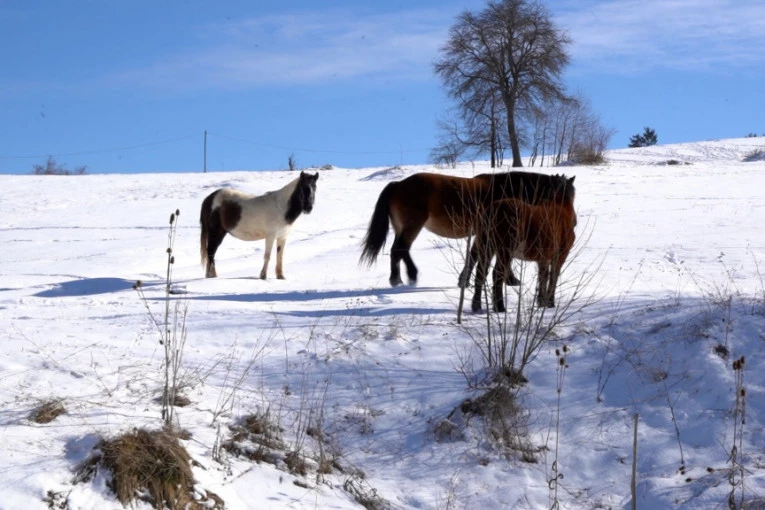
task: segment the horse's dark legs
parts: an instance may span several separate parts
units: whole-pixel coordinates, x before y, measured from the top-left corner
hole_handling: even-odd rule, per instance
[[[411,257],[410,253],[410,249],[412,242],[419,230],[413,235],[404,233],[396,235],[391,250],[391,272],[389,280],[392,287],[402,284],[399,265],[402,260],[403,260],[407,270],[407,274],[410,284],[415,285],[417,278],[418,270]]]
[[[551,265],[548,292],[547,307],[551,308],[555,307],[555,294],[557,286],[557,282],[562,268],[563,263],[556,260],[555,259]],[[563,258],[559,256],[558,260],[562,260]]]
[[[472,308],[473,312],[479,312],[482,308],[482,300],[484,287],[486,280],[491,257],[479,251],[477,260],[475,281],[473,298],[472,301]]]
[[[497,259],[495,263],[493,274],[493,307],[495,312],[500,313],[504,313],[506,309],[504,301],[504,284],[509,278],[508,274],[511,273],[511,264],[512,258],[502,253],[503,250],[500,250],[497,255]]]
[[[505,281],[507,285],[514,286],[520,286],[521,282],[514,274],[512,270],[512,258],[508,263],[507,277]]]
[[[213,212],[213,214],[208,228],[207,247],[206,245],[207,253],[206,278],[212,278],[217,277],[217,274],[215,266],[214,256],[227,233],[220,223],[217,210]]]
[[[554,307],[554,286],[551,286],[552,282],[552,278],[551,274],[554,270],[549,262],[545,261],[540,261],[537,263],[538,269],[537,304],[540,307]]]
[[[480,248],[478,243],[480,242],[477,237],[476,240],[471,247],[467,259],[458,279],[458,284],[460,288],[467,288],[469,285],[470,277],[480,254],[479,252]]]
[[[403,282],[401,278],[399,264],[406,250],[398,246],[399,242],[399,238],[397,236],[394,241],[390,256],[391,268],[390,278],[389,279],[390,285],[394,287],[402,284]]]

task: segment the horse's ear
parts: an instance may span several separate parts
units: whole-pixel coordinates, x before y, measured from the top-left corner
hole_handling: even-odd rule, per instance
[[[317,172],[312,176],[314,181],[318,180],[319,177],[319,173]]]
[[[569,184],[573,184],[576,176],[572,176],[568,181]]]

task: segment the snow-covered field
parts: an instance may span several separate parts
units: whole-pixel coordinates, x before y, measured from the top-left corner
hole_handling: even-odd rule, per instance
[[[743,428],[744,498],[763,502],[765,493],[765,161],[741,161],[756,148],[765,149],[765,137],[611,151],[605,166],[541,170],[576,176],[580,248],[562,280],[598,268],[584,293],[597,299],[561,325],[528,368],[520,396],[528,409],[531,442],[541,449],[535,464],[504,454],[479,438],[437,442],[430,430],[472,393],[458,366],[486,315],[467,314],[464,328],[456,324],[457,287],[452,243],[423,231],[411,253],[421,272],[417,287],[389,288],[388,249],[371,269],[359,266],[360,244],[378,194],[387,182],[431,167],[320,170],[314,213],[299,218],[285,248],[285,281],[274,279],[274,256],[267,281],[258,280],[264,245],[226,238],[217,255],[218,279],[204,279],[199,262],[199,206],[212,190],[229,185],[256,194],[279,188],[296,176],[288,172],[122,175],[93,175],[70,177],[0,176],[0,342],[0,509],[122,509],[102,477],[74,485],[74,470],[89,456],[100,437],[111,437],[135,427],[159,428],[162,346],[133,283],[142,279],[149,307],[161,316],[169,214],[179,208],[174,274],[176,296],[188,305],[184,392],[192,404],[177,410],[179,425],[192,434],[184,444],[198,464],[193,470],[200,488],[218,494],[230,509],[313,508],[361,508],[343,486],[350,478],[398,508],[549,508],[557,397],[555,349],[565,344],[571,349],[560,406],[558,499],[562,508],[629,508],[634,414],[639,414],[638,508],[727,508],[735,394],[733,360],[745,355],[746,420]],[[219,463],[211,455],[217,436],[231,436],[228,427],[243,416],[267,409],[279,420],[286,444],[310,453],[318,447],[304,429],[307,421],[321,415],[324,432],[347,472],[329,474],[317,485],[315,472],[303,477],[225,453]],[[44,425],[29,421],[30,411],[50,399],[62,399],[67,413]],[[490,170],[478,162],[443,171],[466,176]]]

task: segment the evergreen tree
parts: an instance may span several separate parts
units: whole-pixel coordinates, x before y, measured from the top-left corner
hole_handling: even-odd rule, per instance
[[[658,141],[657,135],[655,130],[649,127],[645,127],[643,133],[634,135],[630,137],[629,143],[628,147],[632,148],[649,146],[656,145]]]

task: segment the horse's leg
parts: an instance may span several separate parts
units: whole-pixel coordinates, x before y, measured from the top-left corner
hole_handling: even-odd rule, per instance
[[[264,280],[267,278],[267,269],[269,262],[271,253],[275,239],[275,234],[268,234],[265,239],[266,247],[265,245],[264,262],[262,269],[260,273],[260,278]]]
[[[473,312],[479,312],[482,308],[482,301],[484,286],[486,281],[489,265],[491,258],[491,254],[486,254],[483,250],[476,252],[477,258],[476,271],[474,287],[474,292],[471,305]]]
[[[418,273],[418,270],[411,257],[409,249],[407,249],[403,254],[403,260],[407,269],[407,274],[410,285],[416,285]]]
[[[469,280],[477,260],[479,251],[477,237],[476,240],[471,247],[463,268],[459,276],[458,282],[459,288],[467,288],[469,285]]]
[[[410,247],[420,230],[421,227],[405,229],[400,233],[396,233],[393,244],[391,248],[391,273],[389,281],[392,286],[396,286],[403,283],[401,279],[399,265],[401,259],[405,263],[410,284],[415,285],[417,278],[418,270],[410,255]]]
[[[493,306],[496,313],[504,313],[506,310],[504,300],[504,284],[507,279],[507,273],[511,271],[510,264],[512,260],[505,252],[505,250],[500,249],[498,251],[493,274]]]
[[[276,273],[277,279],[285,279],[283,272],[283,258],[284,250],[286,242],[286,236],[281,238],[277,238],[276,243],[277,248],[276,267]]]
[[[537,261],[538,271],[537,300],[537,305],[540,307],[549,307],[549,294],[550,282],[551,264],[547,261]]]
[[[211,278],[217,277],[214,257],[219,247],[227,233],[220,223],[218,215],[218,211],[215,211],[209,225],[208,230],[207,244],[206,248],[207,252],[206,277]]]
[[[389,279],[390,285],[394,287],[402,284],[403,282],[401,278],[399,264],[403,256],[403,250],[399,248],[400,242],[400,236],[396,234],[391,250],[390,259],[391,270]]]
[[[509,260],[508,265],[507,277],[505,281],[507,285],[514,286],[520,286],[521,282],[514,274],[512,268],[512,259]]]
[[[552,267],[550,277],[550,281],[549,285],[547,306],[551,308],[555,307],[555,295],[557,284],[563,264],[565,260],[565,256],[558,256],[556,260],[555,259],[551,265]]]

